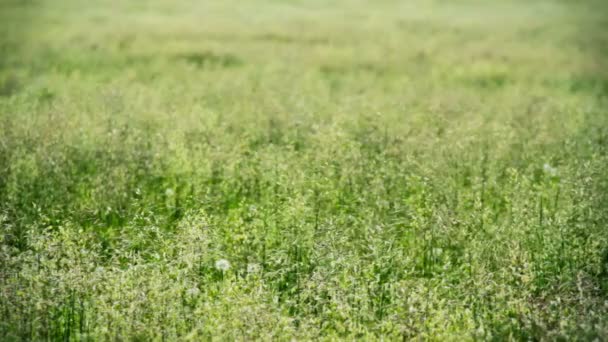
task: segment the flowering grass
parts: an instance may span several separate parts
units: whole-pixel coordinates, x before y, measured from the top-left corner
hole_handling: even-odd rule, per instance
[[[608,340],[608,76],[608,28],[603,1],[518,0],[316,1],[159,1],[0,0],[0,341],[39,340],[437,340]]]

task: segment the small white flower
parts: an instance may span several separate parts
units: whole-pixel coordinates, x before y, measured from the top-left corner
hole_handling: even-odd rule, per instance
[[[544,172],[551,176],[556,176],[557,174],[557,169],[551,166],[550,164],[546,163],[543,166],[543,168]]]
[[[247,266],[247,273],[254,274],[259,272],[261,268],[259,264],[255,263],[249,263]]]
[[[169,188],[167,188],[165,192],[165,195],[168,197],[172,197],[174,194],[175,193],[173,189]]]
[[[219,259],[221,260],[217,260],[215,264],[215,268],[220,271],[225,272],[231,267],[231,265],[229,261],[225,259]]]
[[[187,290],[186,289],[186,294],[191,297],[195,297],[199,295],[200,293],[200,289],[199,291],[198,287],[195,286],[191,288]]]

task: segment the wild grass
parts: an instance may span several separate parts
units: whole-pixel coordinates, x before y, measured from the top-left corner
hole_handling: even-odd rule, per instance
[[[605,18],[601,1],[414,1],[188,1],[0,1],[0,340],[45,340],[608,340],[608,133]]]

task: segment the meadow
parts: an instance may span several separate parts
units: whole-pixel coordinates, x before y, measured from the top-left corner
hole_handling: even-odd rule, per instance
[[[355,0],[147,1],[0,0],[0,341],[53,341],[348,340],[501,341],[608,340],[608,7],[604,1],[524,0]]]

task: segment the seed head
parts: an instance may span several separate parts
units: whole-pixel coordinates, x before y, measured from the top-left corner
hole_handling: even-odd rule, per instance
[[[215,268],[220,271],[225,272],[229,269],[230,269],[231,265],[229,261],[225,259],[218,259],[215,264]]]
[[[247,273],[252,274],[257,273],[259,272],[261,268],[259,264],[255,263],[249,263],[247,266]]]
[[[200,291],[198,287],[195,286],[191,288],[187,290],[186,289],[186,294],[191,297],[195,297],[199,295],[200,293]]]
[[[551,166],[550,164],[546,163],[543,166],[543,168],[544,172],[553,177],[557,175],[557,169]]]

